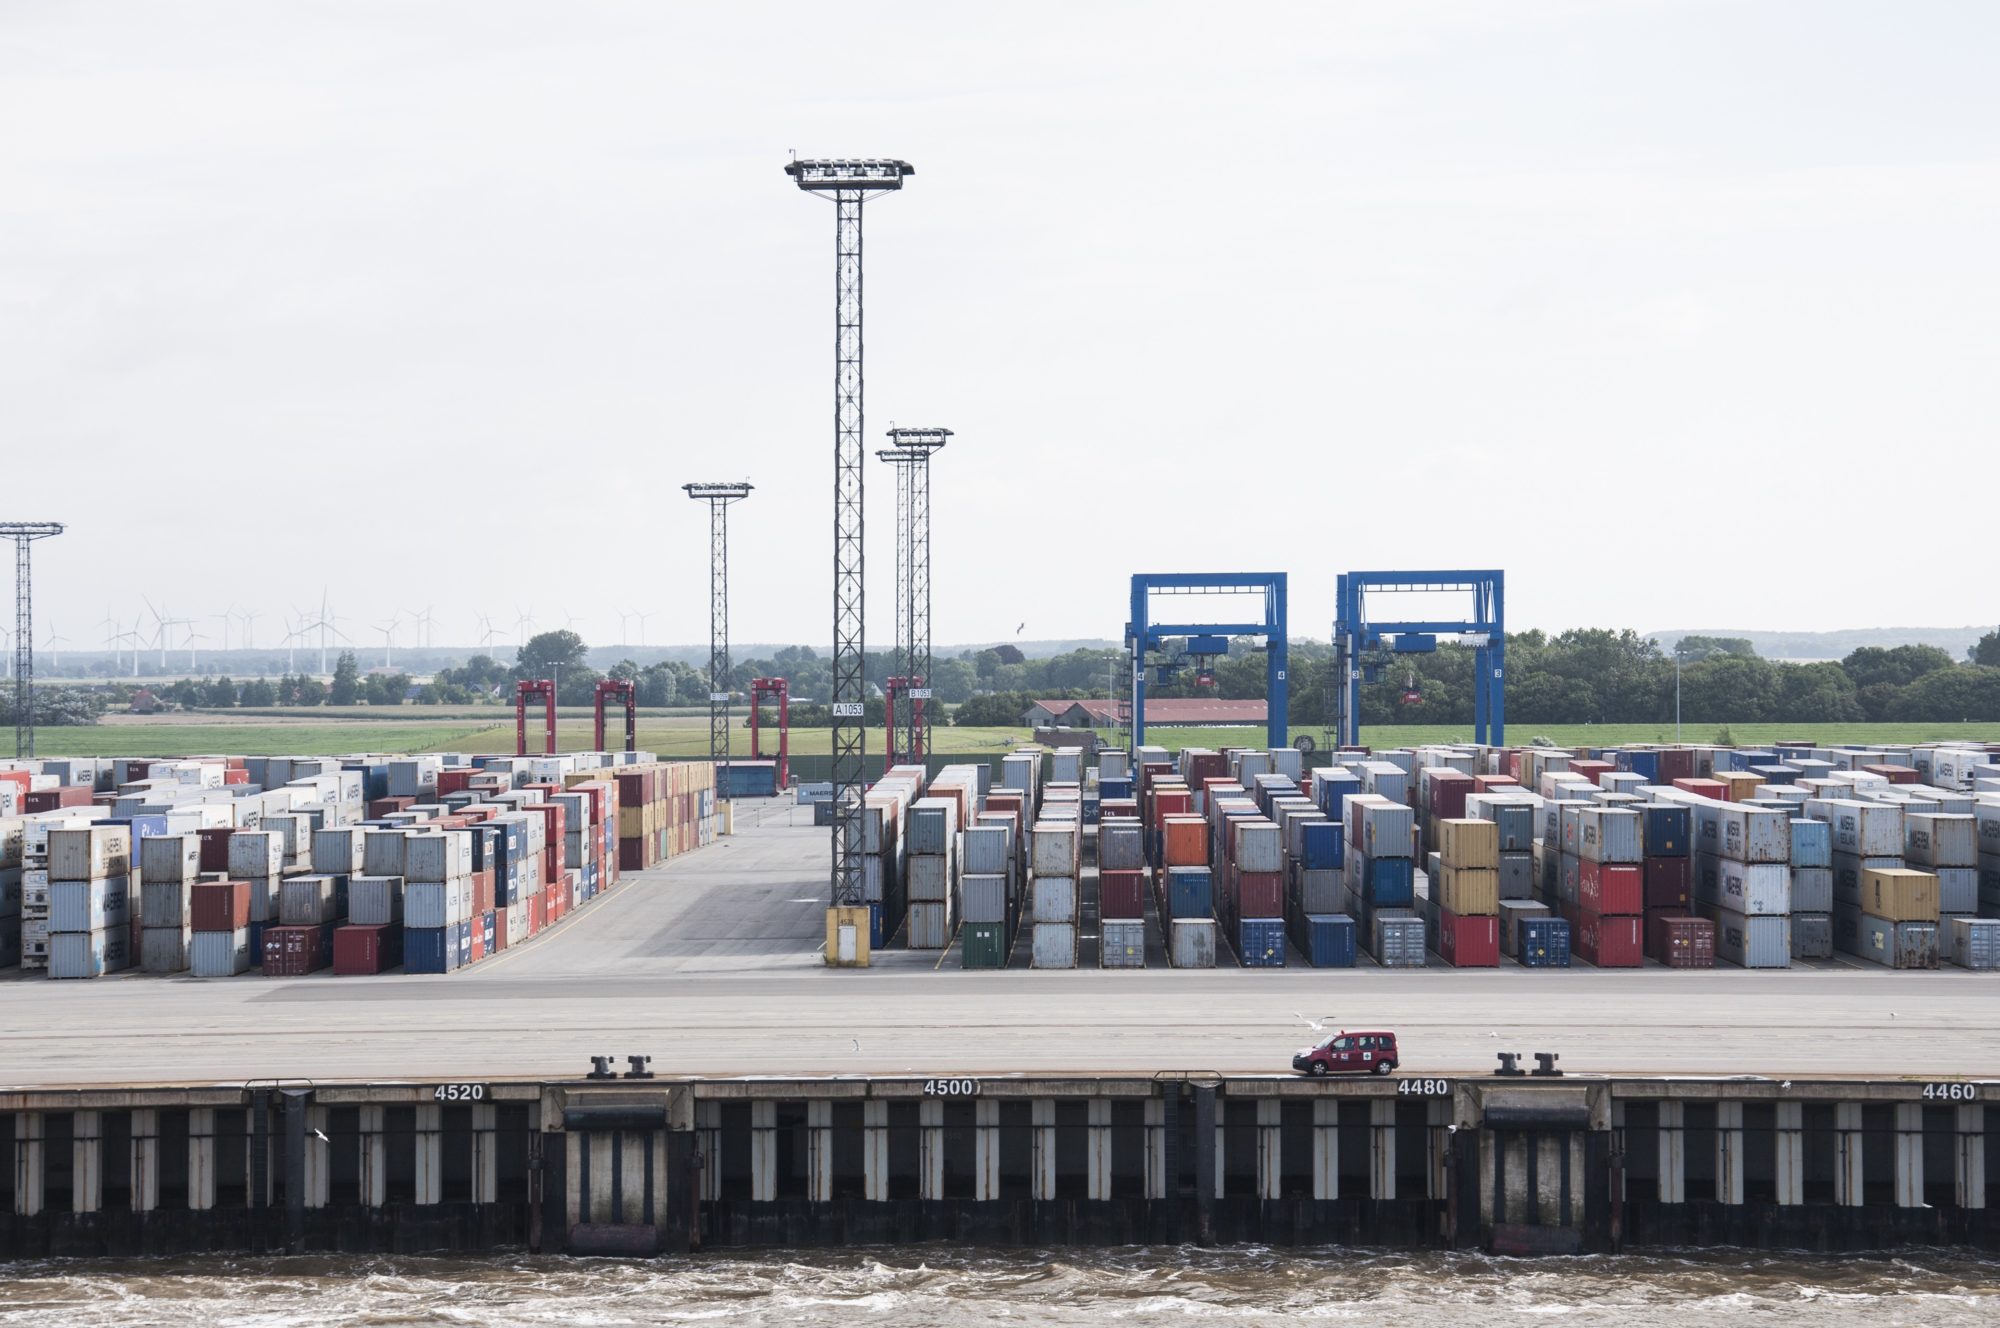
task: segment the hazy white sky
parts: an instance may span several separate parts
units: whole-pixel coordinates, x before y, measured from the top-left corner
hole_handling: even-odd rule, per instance
[[[1110,4],[127,3],[10,3],[0,8],[0,373],[7,517],[71,523],[38,553],[39,609],[80,647],[148,596],[178,615],[260,607],[259,642],[324,586],[357,640],[397,609],[436,605],[439,640],[471,641],[478,612],[617,639],[620,609],[650,609],[650,642],[706,638],[706,520],[681,483],[744,476],[759,487],[733,518],[735,639],[829,639],[832,209],[780,173],[788,155],[901,155],[919,175],[867,213],[868,419],[871,456],[891,422],[957,431],[935,464],[935,640],[1118,634],[1132,571],[1288,570],[1295,634],[1325,636],[1337,570],[1497,565],[1509,572],[1510,624],[1806,628],[1973,621],[1992,614],[1993,560],[1967,537],[1991,515],[2000,302],[2000,6],[1975,2]],[[870,642],[890,638],[894,493],[870,459]]]

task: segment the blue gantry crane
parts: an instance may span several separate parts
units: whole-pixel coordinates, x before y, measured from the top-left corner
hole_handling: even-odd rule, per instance
[[[1287,667],[1287,578],[1285,573],[1217,573],[1213,574],[1136,574],[1131,581],[1131,616],[1126,625],[1125,643],[1132,656],[1131,691],[1131,745],[1135,749],[1144,743],[1147,653],[1162,650],[1170,639],[1185,638],[1184,659],[1168,660],[1161,666],[1163,678],[1190,660],[1199,677],[1212,671],[1212,660],[1228,653],[1230,637],[1259,635],[1265,639],[1267,660],[1267,743],[1274,748],[1288,743]],[[1264,603],[1260,622],[1153,622],[1150,601],[1154,595],[1169,596],[1261,595]]]
[[[1336,696],[1336,741],[1342,745],[1357,745],[1362,684],[1379,680],[1382,669],[1396,656],[1435,652],[1439,636],[1453,636],[1475,647],[1474,692],[1475,739],[1479,744],[1504,745],[1504,572],[1497,570],[1459,571],[1365,571],[1340,574],[1337,579],[1337,616],[1334,626]],[[1458,621],[1370,621],[1367,612],[1367,595],[1371,593],[1430,592],[1472,594],[1472,616]]]

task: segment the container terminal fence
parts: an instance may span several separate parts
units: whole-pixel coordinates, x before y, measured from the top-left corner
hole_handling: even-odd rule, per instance
[[[640,752],[523,757],[208,758],[183,760],[77,759],[18,761],[0,772],[0,962],[61,979],[87,979],[133,967],[152,973],[224,978],[258,970],[268,976],[295,976],[330,968],[338,975],[453,972],[520,943],[612,889],[621,878],[712,841],[720,826],[714,767],[704,762],[662,762]]]
[[[867,899],[871,948],[952,951],[963,968],[1334,967],[1791,967],[1794,963],[1859,961],[1899,969],[2000,969],[2000,746],[1860,748],[1783,744],[1761,749],[1690,745],[1579,749],[1431,746],[1389,751],[1342,750],[1310,768],[1297,750],[1139,748],[1136,753],[1024,748],[1004,756],[887,768],[867,794]]]

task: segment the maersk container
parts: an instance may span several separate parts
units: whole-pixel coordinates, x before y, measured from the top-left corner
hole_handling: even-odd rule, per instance
[[[123,970],[130,965],[129,928],[122,923],[112,928],[74,932],[51,933],[48,942],[48,974],[51,979],[88,979]]]
[[[1284,967],[1286,940],[1284,919],[1280,917],[1250,917],[1239,920],[1236,940],[1239,959],[1243,967]]]
[[[949,897],[949,859],[941,854],[910,854],[905,860],[907,895],[912,902],[941,903]]]
[[[1859,956],[1894,969],[1937,969],[1940,962],[1937,923],[1925,921],[1896,922],[1863,913],[1859,919]]]
[[[1685,857],[1692,851],[1691,809],[1683,804],[1653,803],[1641,808],[1644,855],[1651,857]],[[1655,752],[1634,755],[1656,756]]]
[[[198,878],[200,863],[200,838],[196,835],[151,836],[140,841],[141,876],[146,883],[165,882],[190,884]]]
[[[1078,899],[1076,878],[1068,876],[1036,876],[1031,880],[1030,907],[1036,924],[1073,924],[1077,916]]]
[[[1316,968],[1350,968],[1356,965],[1356,927],[1353,919],[1344,913],[1309,913],[1304,916],[1301,937],[1301,947],[1310,965]]]
[[[1716,958],[1747,968],[1788,968],[1791,962],[1790,920],[1788,916],[1748,916],[1725,909],[1713,908],[1705,911],[1715,925]]]
[[[2000,919],[1956,916],[1945,921],[1943,939],[1948,951],[1946,956],[1955,966],[1976,971],[1992,971],[2000,968]]]
[[[949,947],[952,929],[949,905],[942,902],[912,902],[908,909],[909,932],[908,944],[911,949],[924,950],[939,950]]]
[[[1039,969],[1056,969],[1075,968],[1077,960],[1076,927],[1071,923],[1038,922],[1033,926],[1031,938],[1032,967]]]
[[[1377,913],[1372,920],[1372,954],[1381,967],[1425,967],[1428,942],[1426,925],[1422,919],[1410,914]]]
[[[1170,925],[1169,952],[1170,961],[1175,968],[1212,968],[1216,966],[1217,943],[1217,925],[1213,919],[1176,917]]]
[[[246,927],[231,931],[193,932],[189,950],[189,969],[192,976],[199,978],[215,978],[239,975],[248,971],[252,965],[252,931]]]
[[[1168,913],[1172,918],[1194,920],[1214,918],[1214,908],[1211,870],[1205,867],[1168,867],[1167,872]]]
[[[129,877],[123,874],[99,879],[52,879],[49,885],[49,930],[52,936],[61,933],[80,934],[126,928],[130,918]],[[130,956],[116,966],[125,967]],[[96,976],[92,973],[79,973],[75,976]]]
[[[1833,872],[1831,867],[1796,867],[1791,868],[1790,893],[1790,910],[1793,914],[1808,913],[1830,913],[1833,906]]]
[[[963,943],[962,963],[965,969],[996,969],[1005,967],[1007,958],[1006,928],[1003,922],[975,922],[968,920],[962,929]]]
[[[1570,923],[1561,917],[1539,916],[1502,920],[1514,921],[1517,931],[1512,941],[1513,949],[1509,951],[1524,967],[1569,967],[1571,962]]]
[[[1976,867],[1978,860],[1977,830],[1974,816],[1911,812],[1905,815],[1905,857],[1910,865],[1929,868]]]
[[[1098,837],[1098,863],[1101,868],[1111,870],[1134,870],[1144,868],[1144,838],[1142,826],[1133,819],[1103,824]]]
[[[1601,807],[1586,807],[1577,812],[1579,835],[1578,856],[1586,860],[1611,864],[1638,863],[1643,859],[1641,819],[1637,813],[1620,809]]]
[[[1834,952],[1833,925],[1829,905],[1827,909],[1814,912],[1794,912],[1791,916],[1792,955],[1795,960],[1832,958]]]
[[[1731,803],[1698,805],[1695,810],[1697,853],[1710,853],[1744,864],[1788,864],[1790,860],[1790,817],[1788,811]]]
[[[961,880],[961,904],[964,921],[968,924],[997,924],[1006,922],[1008,915],[1007,877],[1003,874],[967,874]]]
[[[1773,916],[1792,912],[1790,895],[1791,873],[1789,866],[1782,863],[1763,863],[1752,865],[1725,858],[1717,860],[1717,891],[1712,901],[1725,910],[1748,916]]]
[[[1792,822],[1792,843],[1791,862],[1794,868],[1830,868],[1832,864],[1832,828],[1829,822],[1810,819],[1797,819]]]
[[[1977,868],[1941,867],[1933,869],[1938,881],[1939,911],[1941,915],[1972,914],[1979,911],[1979,872]]]
[[[1808,805],[1823,809],[1831,825],[1834,852],[1859,857],[1900,857],[1905,850],[1904,811],[1900,805],[1837,799]]]
[[[1145,924],[1143,919],[1104,919],[1101,925],[1100,966],[1106,968],[1143,968],[1145,964]]]

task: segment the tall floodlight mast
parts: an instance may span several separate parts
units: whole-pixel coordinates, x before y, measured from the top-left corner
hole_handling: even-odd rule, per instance
[[[17,598],[14,636],[14,713],[17,758],[35,755],[35,727],[34,722],[31,545],[34,541],[63,533],[65,525],[55,522],[0,522],[0,533],[16,543]]]
[[[691,498],[709,504],[711,528],[711,627],[709,679],[710,758],[717,766],[717,785],[722,797],[728,797],[727,769],[730,756],[730,696],[728,676],[731,668],[728,617],[728,572],[727,509],[731,503],[745,499],[754,487],[747,483],[692,483],[682,486]]]
[[[915,749],[909,744],[915,734],[908,724],[899,723],[894,708],[902,689],[913,685],[911,639],[911,520],[913,455],[898,448],[878,450],[877,457],[895,468],[897,488],[896,536],[895,642],[891,652],[891,679],[884,681],[887,762],[891,767],[911,759]]]
[[[833,643],[831,708],[833,825],[830,895],[835,908],[863,904],[862,801],[865,771],[865,649],[863,567],[864,446],[863,441],[863,306],[862,225],[864,204],[870,195],[899,190],[915,168],[901,160],[795,160],[783,168],[801,190],[829,197],[836,204],[836,276]]]
[[[931,749],[933,667],[931,642],[930,495],[930,457],[953,435],[948,428],[893,428],[888,433],[893,442],[912,459],[906,471],[908,491],[908,630],[906,674],[910,681],[906,749],[915,759],[926,759]]]

